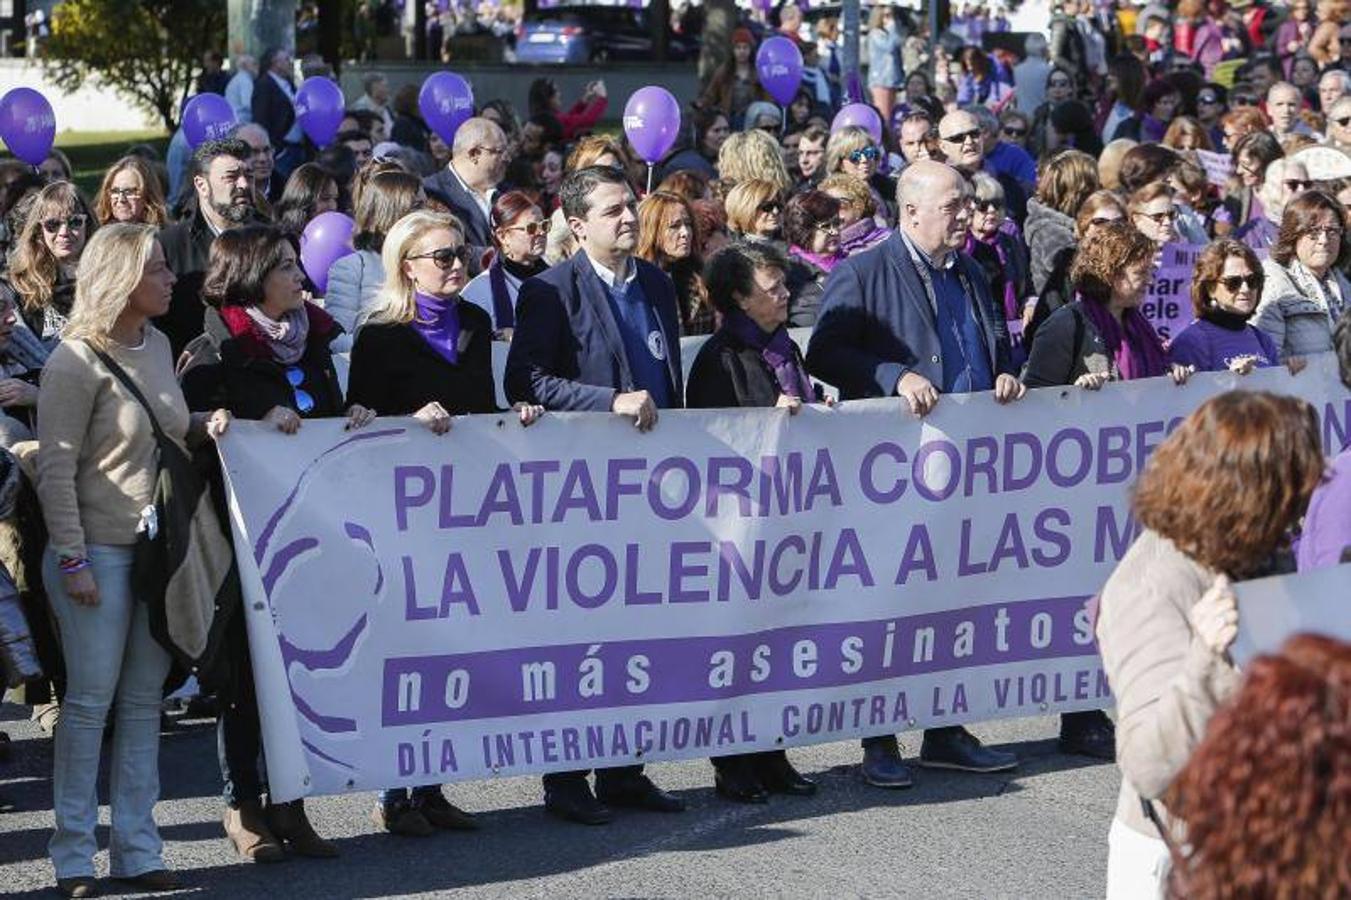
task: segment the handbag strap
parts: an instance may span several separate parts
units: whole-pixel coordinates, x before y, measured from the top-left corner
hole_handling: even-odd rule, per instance
[[[156,437],[160,444],[172,443],[162,429],[155,414],[146,397],[128,373],[109,355],[91,344],[87,345],[103,364],[123,385],[141,405],[149,418]]]

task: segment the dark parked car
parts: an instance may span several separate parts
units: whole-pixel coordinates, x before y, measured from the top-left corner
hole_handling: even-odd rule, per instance
[[[521,63],[581,64],[611,61],[651,61],[655,55],[647,10],[618,6],[566,6],[538,10],[519,26],[516,33],[515,61]],[[698,41],[672,34],[668,43],[669,60],[680,61],[696,58],[699,52]]]

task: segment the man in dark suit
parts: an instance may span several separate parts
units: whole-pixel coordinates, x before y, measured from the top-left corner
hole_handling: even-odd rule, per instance
[[[275,176],[284,183],[292,171],[304,161],[303,131],[297,120],[295,108],[296,88],[292,79],[292,56],[286,49],[278,48],[267,51],[263,57],[251,100],[252,121],[264,128],[275,151]]]
[[[809,345],[806,362],[812,375],[839,388],[842,399],[903,396],[914,413],[924,416],[939,402],[940,394],[992,390],[1000,403],[1018,400],[1026,391],[1015,375],[1006,323],[994,304],[982,268],[962,251],[971,218],[971,190],[959,172],[943,163],[920,159],[903,170],[896,193],[901,227],[885,242],[840,264],[826,280],[820,312]],[[927,729],[920,754],[920,765],[989,773],[1014,768],[1018,758],[1010,753],[988,749],[962,727]],[[882,787],[908,787],[912,782],[910,771],[902,764],[897,739],[889,735],[864,739],[863,776],[871,784]]]
[[[478,268],[478,262],[486,249],[492,246],[490,213],[495,194],[505,174],[508,160],[509,145],[504,133],[497,123],[485,118],[471,118],[459,126],[453,139],[451,159],[445,168],[424,180],[424,187],[428,195],[446,204],[465,226],[466,241],[470,248],[471,273]]]
[[[238,140],[205,141],[194,152],[190,173],[196,198],[196,209],[191,217],[166,227],[159,233],[167,264],[176,277],[168,312],[154,320],[156,326],[167,335],[176,358],[191,340],[202,333],[205,308],[200,294],[208,264],[210,248],[217,234],[250,221],[256,216],[250,145]]]
[[[639,234],[635,196],[620,172],[608,167],[592,166],[569,173],[560,186],[561,207],[580,248],[571,259],[522,284],[516,310],[516,326],[507,361],[505,376],[507,398],[565,411],[606,411],[632,418],[639,430],[648,431],[656,422],[659,408],[680,408],[683,396],[676,295],[670,278],[654,266],[633,256]],[[612,820],[611,805],[667,812],[683,811],[684,801],[656,787],[639,765],[597,770],[594,796],[586,779],[587,771],[557,773],[544,776],[546,810],[562,818],[587,824],[603,824]]]

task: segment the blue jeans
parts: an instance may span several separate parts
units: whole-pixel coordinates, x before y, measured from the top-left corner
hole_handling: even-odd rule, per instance
[[[116,703],[110,774],[110,874],[114,877],[131,877],[162,868],[162,844],[152,813],[159,794],[158,755],[162,688],[170,666],[170,656],[150,635],[148,606],[132,594],[131,581],[132,547],[90,545],[87,550],[100,600],[93,606],[77,605],[68,595],[53,552],[49,548],[44,556],[44,577],[49,599],[57,620],[68,679],[67,690],[55,736],[53,776],[55,831],[48,845],[58,878],[93,876],[98,806],[96,787],[104,728],[110,708]]]

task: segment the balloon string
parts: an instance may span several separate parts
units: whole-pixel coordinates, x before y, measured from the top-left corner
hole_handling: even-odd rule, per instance
[[[649,162],[647,168],[647,184],[646,193],[650,194],[652,192],[653,172],[653,164]]]

